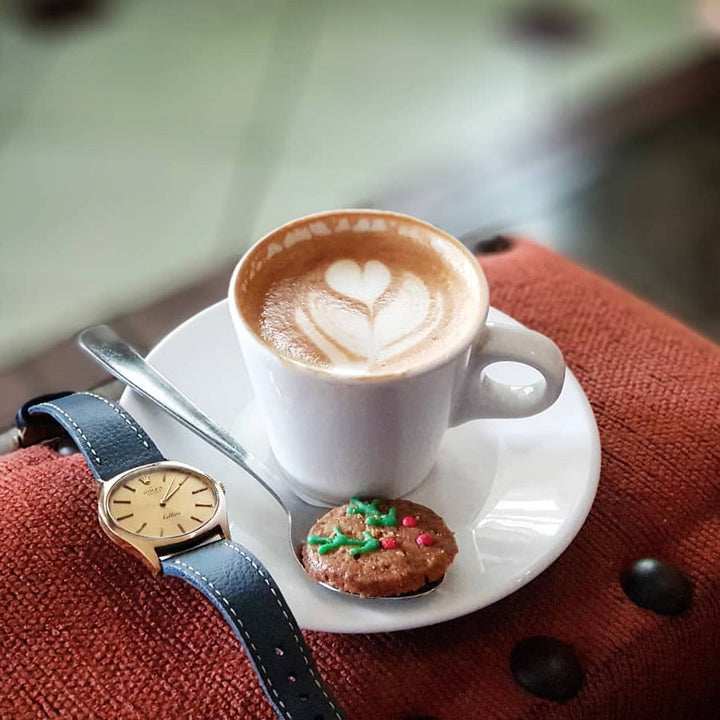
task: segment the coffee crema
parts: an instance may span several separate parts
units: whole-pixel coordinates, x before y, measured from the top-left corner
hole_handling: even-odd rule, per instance
[[[322,222],[324,230],[313,234],[306,228],[287,233],[284,243],[266,241],[252,249],[236,285],[236,297],[239,309],[253,332],[278,354],[303,364],[347,376],[379,376],[412,370],[440,356],[476,323],[480,289],[470,261],[459,247],[434,233],[412,227],[404,234],[390,228],[360,230],[331,228]]]

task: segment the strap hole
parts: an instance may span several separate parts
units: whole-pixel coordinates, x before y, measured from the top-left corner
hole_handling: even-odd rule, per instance
[[[282,647],[278,646],[276,646],[275,649],[275,653],[277,656],[281,656],[284,655],[284,650]]]
[[[290,682],[295,682],[296,680],[297,679],[295,674],[293,673],[289,673],[287,677]]]
[[[314,717],[314,720],[325,720],[325,716],[323,715],[316,714]]]
[[[306,702],[309,700],[309,696],[307,693],[303,693],[298,696],[300,701],[302,702]]]

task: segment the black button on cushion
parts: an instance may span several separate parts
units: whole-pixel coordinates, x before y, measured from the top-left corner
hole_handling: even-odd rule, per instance
[[[688,578],[684,575],[672,564],[653,558],[642,558],[621,572],[621,585],[625,593],[636,605],[663,615],[676,615],[685,611],[690,605],[692,598],[692,586]]]
[[[505,236],[497,235],[489,238],[480,240],[473,245],[473,250],[475,254],[492,254],[506,251],[513,245]]]
[[[539,697],[556,701],[566,701],[576,696],[584,682],[584,670],[573,648],[568,644],[552,637],[539,636],[526,639],[517,644],[511,654],[510,663],[511,671],[517,683],[529,692]]]

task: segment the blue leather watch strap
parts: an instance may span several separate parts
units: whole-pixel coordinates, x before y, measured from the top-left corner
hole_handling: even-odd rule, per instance
[[[341,720],[344,716],[320,678],[296,621],[269,573],[255,557],[239,544],[224,539],[192,549],[161,561],[165,574],[180,577],[202,592],[220,611],[236,633],[250,658],[268,698],[279,716],[288,720]],[[17,422],[20,427],[31,428],[36,424],[37,436],[54,436],[54,429],[48,418],[59,424],[73,438],[97,478],[107,480],[127,470],[164,459],[158,449],[134,419],[116,404],[91,392],[41,397],[24,405],[18,413]]]
[[[52,399],[39,398],[38,404],[29,404],[23,407],[24,422],[29,424],[41,416],[49,416],[66,430],[85,457],[94,475],[101,480],[107,480],[124,471],[146,464],[163,460],[162,454],[134,419],[115,403],[91,392],[70,394]]]
[[[342,712],[321,680],[297,623],[269,573],[257,559],[241,545],[227,540],[220,540],[165,560],[162,564],[164,573],[182,578],[199,590],[212,602],[230,624],[243,645],[266,692],[278,715],[289,720],[343,720]]]

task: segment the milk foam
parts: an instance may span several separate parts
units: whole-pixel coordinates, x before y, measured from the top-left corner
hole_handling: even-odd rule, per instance
[[[278,233],[257,246],[246,260],[246,270],[237,283],[237,301],[250,326],[265,343],[282,356],[341,375],[376,376],[408,370],[436,357],[465,337],[469,339],[476,322],[480,288],[472,259],[458,246],[423,227],[412,226],[412,237],[405,225],[376,227],[370,225],[359,227],[361,218],[346,230],[342,219],[318,227],[294,226],[281,237]]]
[[[370,370],[375,364],[395,358],[426,339],[437,327],[442,316],[442,296],[433,296],[422,280],[410,272],[402,272],[393,292],[387,292],[393,278],[390,270],[380,261],[369,261],[362,268],[353,260],[341,260],[331,264],[323,276],[327,287],[313,290],[295,310],[295,320],[299,329],[328,359],[332,368],[345,373],[361,373]],[[328,291],[334,291],[337,295],[362,302],[364,309],[353,308],[337,302],[334,294]]]

